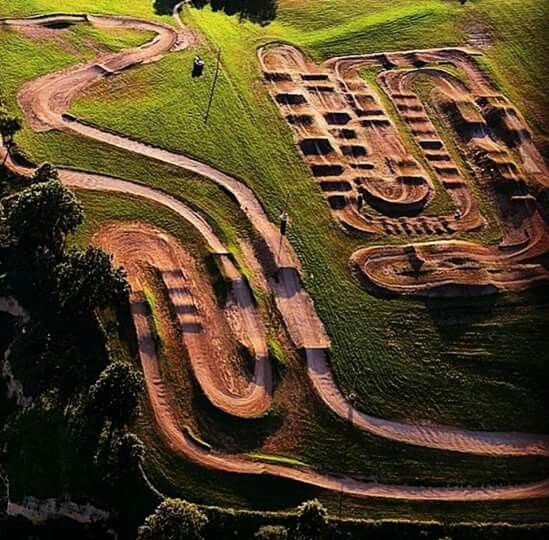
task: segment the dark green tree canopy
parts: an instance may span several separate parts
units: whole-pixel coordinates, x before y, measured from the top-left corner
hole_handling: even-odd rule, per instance
[[[51,180],[32,185],[18,194],[12,204],[7,217],[7,223],[11,234],[17,245],[33,250],[44,249],[58,255],[62,252],[66,235],[75,231],[82,222],[84,217],[82,207],[73,194],[57,180]]]
[[[32,183],[36,183],[47,182],[51,180],[59,180],[59,177],[57,169],[49,163],[42,163],[35,171],[31,178]]]
[[[115,427],[127,424],[136,417],[139,412],[139,401],[144,389],[143,377],[136,369],[126,362],[115,361],[107,366],[101,373],[98,379],[90,388],[89,398],[91,407],[110,419]]]
[[[71,250],[58,265],[56,270],[57,278],[57,292],[59,296],[59,303],[63,311],[70,313],[90,313],[97,308],[102,309],[127,297],[129,289],[125,271],[121,268],[113,268],[112,257],[99,248],[89,246],[85,251],[79,250]]]
[[[101,470],[104,481],[113,486],[123,486],[127,481],[137,477],[145,455],[145,448],[142,442],[137,435],[124,430],[117,430],[113,433],[106,425],[99,436],[97,451],[94,458],[95,465]]]
[[[327,516],[327,509],[316,499],[314,499],[303,503],[298,507],[298,511],[296,527],[296,538],[299,540],[321,540],[327,538],[329,527]]]
[[[195,505],[179,499],[172,499],[168,498],[159,505],[153,514],[146,518],[144,525],[139,528],[138,533],[138,540],[203,540],[202,532],[208,521],[207,516]]]
[[[12,115],[2,106],[0,106],[0,133],[4,139],[4,143],[10,144],[13,140],[14,135],[21,129],[21,124],[20,120],[16,117]]]
[[[128,474],[136,472],[142,464],[145,454],[145,447],[140,438],[136,435],[130,432],[126,432],[118,438],[115,450],[115,461],[117,465],[117,470]]]
[[[266,25],[275,19],[277,11],[277,0],[192,0],[192,6],[199,9],[210,4],[213,11],[222,11],[231,16],[236,14],[242,19],[246,19],[258,24]],[[181,1],[179,0],[153,0],[153,6],[156,13],[162,15],[171,15],[175,6]]]

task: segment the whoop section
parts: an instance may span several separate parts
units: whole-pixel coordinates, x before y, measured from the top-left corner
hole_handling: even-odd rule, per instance
[[[473,243],[448,240],[402,246],[380,246],[359,250],[352,257],[352,263],[373,291],[399,294],[441,295],[466,295],[485,294],[502,290],[519,290],[549,280],[549,239],[547,227],[529,188],[543,189],[549,185],[547,166],[532,140],[531,134],[522,116],[486,79],[469,52],[456,48],[377,54],[336,58],[317,66],[300,51],[288,45],[271,45],[259,50],[259,58],[270,93],[293,130],[298,147],[325,195],[335,217],[348,232],[396,235],[438,235],[446,238],[454,233],[482,229],[486,223],[465,176],[447,148],[415,90],[414,83],[419,76],[432,84],[431,98],[436,109],[452,125],[465,161],[469,163],[480,186],[494,203],[503,235],[500,245],[485,247]],[[380,99],[360,75],[361,69],[377,67],[377,81],[407,127],[414,144],[430,171],[451,198],[455,209],[452,214],[437,216],[423,215],[424,210],[434,196],[434,188],[425,169],[406,148],[400,133],[387,114]],[[465,82],[443,67],[448,64],[465,77]]]

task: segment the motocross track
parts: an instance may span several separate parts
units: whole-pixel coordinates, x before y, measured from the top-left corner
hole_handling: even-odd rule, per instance
[[[146,269],[155,269],[170,301],[170,311],[175,315],[184,346],[187,352],[196,378],[207,397],[216,407],[230,414],[242,417],[254,417],[263,414],[271,403],[272,382],[271,365],[268,357],[265,334],[261,321],[254,307],[250,290],[227,256],[223,256],[222,263],[227,266],[233,277],[230,283],[229,300],[223,314],[217,306],[211,286],[198,271],[194,260],[182,249],[174,238],[167,234],[141,224],[124,224],[102,228],[93,238],[93,242],[113,255],[115,263],[124,267],[128,273],[133,296],[132,303],[137,308],[135,298],[143,296],[143,284],[147,282]],[[236,334],[245,340],[255,358],[255,367],[252,380],[246,380],[235,360],[238,356],[228,337],[231,333],[231,327],[237,330]],[[141,310],[146,308],[141,301]]]
[[[283,238],[278,274],[268,282],[284,321],[296,347],[305,349],[309,375],[322,400],[337,414],[352,421],[357,427],[397,441],[440,449],[491,455],[549,455],[549,437],[516,433],[469,432],[440,426],[422,426],[376,419],[353,409],[338,389],[327,363],[326,352],[329,342],[311,300],[301,285],[296,255],[287,241]],[[365,483],[354,479],[334,477],[277,465],[262,464],[206,451],[188,438],[178,427],[166,402],[151,331],[139,297],[133,296],[132,311],[139,338],[140,354],[151,401],[159,427],[171,446],[188,457],[207,466],[235,472],[276,475],[309,483],[328,489],[342,489],[348,493],[357,495],[430,500],[478,500],[549,496],[549,480],[530,485],[488,488],[443,488],[392,486]],[[63,114],[72,99],[85,88],[111,72],[97,67],[97,60],[82,66],[77,66],[26,84],[19,93],[19,101],[33,126],[38,129],[60,129],[85,136],[199,173],[227,189],[236,199],[267,247],[274,261],[281,238],[277,229],[269,220],[252,191],[237,180],[201,162],[89,126]],[[192,223],[203,236],[214,253],[227,253],[206,222],[183,204],[167,194],[127,181],[60,168],[60,179],[69,186],[84,189],[124,192],[143,197],[167,206]],[[110,55],[106,63],[126,68],[136,63],[155,60],[185,39],[174,29],[161,25],[152,44]],[[171,266],[179,264],[178,249],[170,241],[164,246],[166,235],[154,248],[164,250],[165,262]],[[114,27],[113,18],[120,25],[134,27],[134,19],[108,17],[108,24]],[[141,256],[133,249],[134,261],[147,261],[146,255]],[[124,239],[112,243],[123,252]],[[138,278],[130,277],[139,294]],[[211,373],[207,365],[202,378],[207,379]],[[248,332],[255,337],[258,326],[252,331],[248,322]],[[256,344],[252,346],[257,354],[262,348]],[[111,239],[102,238],[107,248]],[[95,25],[98,17],[88,18]],[[40,20],[35,18],[31,24],[40,24]],[[145,23],[149,31],[154,23]],[[15,168],[14,164],[8,158],[8,164]]]
[[[332,59],[317,67],[300,50],[285,44],[271,44],[259,50],[259,59],[273,99],[294,130],[296,142],[327,198],[334,215],[346,229],[356,232],[417,235],[430,234],[444,235],[461,230],[475,230],[485,225],[485,221],[460,169],[450,154],[415,90],[414,83],[420,77],[433,83],[431,95],[439,113],[446,116],[460,139],[465,157],[474,168],[479,182],[495,202],[503,235],[499,246],[484,247],[477,244],[450,240],[402,246],[377,246],[356,251],[351,260],[369,291],[380,293],[438,296],[465,296],[524,289],[549,281],[549,233],[528,186],[549,187],[549,173],[522,116],[487,80],[472,58],[473,53],[458,48],[387,53]],[[424,159],[455,205],[454,215],[409,217],[410,211],[429,204],[424,171],[399,141],[401,137],[380,101],[360,74],[361,69],[378,68],[377,81],[407,127]],[[465,76],[467,84],[443,68],[443,64],[459,69]],[[380,217],[362,210],[365,203],[385,216]],[[409,185],[407,190],[402,189],[403,178]],[[403,163],[409,168],[404,176]]]

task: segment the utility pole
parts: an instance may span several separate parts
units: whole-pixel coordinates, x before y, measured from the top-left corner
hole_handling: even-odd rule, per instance
[[[215,73],[210,93],[209,100],[206,112],[204,119],[204,123],[208,123],[209,116],[218,79],[219,73],[220,64],[221,48],[219,48],[217,56],[217,61]]]
[[[278,251],[276,261],[279,267],[281,266],[280,256],[283,242],[283,238],[286,236],[287,232],[289,218],[285,209],[280,215],[280,226],[279,224],[280,239]]]
[[[343,461],[342,465],[345,467],[347,460],[347,456],[350,436],[353,430],[353,412],[357,399],[357,395],[353,392],[351,392],[348,397],[347,400],[349,404],[348,429],[348,433],[345,439],[344,449],[343,456]],[[343,482],[342,482],[341,487],[339,495],[339,501],[338,518],[340,522],[342,518],[343,502],[344,489]]]

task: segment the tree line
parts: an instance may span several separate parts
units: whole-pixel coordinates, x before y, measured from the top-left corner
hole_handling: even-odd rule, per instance
[[[219,528],[219,524],[210,523],[208,515],[196,505],[180,499],[167,498],[159,504],[154,513],[147,517],[144,523],[138,530],[137,540],[204,540],[206,536],[210,538],[217,534],[225,534],[228,539],[230,533],[228,529]],[[254,540],[327,540],[335,528],[329,523],[327,509],[316,499],[301,504],[297,509],[297,513],[293,525],[289,527],[282,525],[260,525],[253,535]]]
[[[252,22],[263,25],[268,24],[275,19],[277,11],[277,0],[193,0],[191,3],[194,8],[201,9],[209,4],[213,11],[222,11],[228,15],[238,15],[240,19],[250,20]],[[160,15],[171,15],[175,6],[181,1],[179,0],[154,0],[153,5],[155,12]]]
[[[83,207],[74,194],[62,184],[56,169],[48,163],[38,166],[30,177],[13,173],[3,163],[0,167],[0,291],[3,296],[13,296],[30,313],[30,321],[12,344],[10,359],[15,372],[23,373],[23,390],[34,400],[31,405],[8,418],[0,435],[8,454],[32,436],[19,427],[34,419],[46,419],[53,406],[64,415],[64,437],[87,455],[96,475],[110,486],[122,486],[127,477],[135,478],[144,457],[144,445],[128,428],[138,415],[144,388],[141,372],[128,362],[112,358],[99,313],[107,308],[128,310],[129,287],[125,270],[114,266],[111,256],[97,247],[73,247],[69,239],[84,221]],[[0,103],[0,133],[4,147],[12,154],[15,147],[15,136],[22,123]]]

